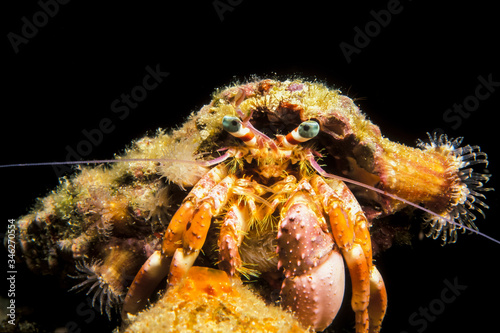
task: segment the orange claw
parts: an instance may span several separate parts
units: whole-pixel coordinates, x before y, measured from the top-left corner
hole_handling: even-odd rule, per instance
[[[188,224],[193,218],[195,207],[207,194],[212,189],[228,174],[225,166],[221,165],[210,170],[207,174],[203,176],[193,188],[185,199],[180,207],[174,215],[167,229],[162,246],[162,253],[167,256],[173,256],[177,248],[181,247],[184,234]]]
[[[193,264],[205,240],[207,231],[210,225],[212,214],[212,210],[217,211],[226,202],[230,185],[234,182],[233,177],[227,177],[227,167],[221,164],[212,169],[200,179],[190,192],[172,219],[165,234],[161,251],[155,251],[143,265],[132,283],[125,298],[121,317],[126,320],[128,313],[134,314],[141,310],[145,307],[148,298],[163,278],[168,274],[170,265],[170,284],[178,282],[186,273]],[[196,206],[201,203],[201,209],[195,210]],[[193,237],[193,232],[201,237]]]
[[[194,263],[198,255],[200,250],[204,243],[210,226],[213,213],[212,212],[212,206],[209,202],[205,201],[201,205],[196,211],[193,218],[188,220],[185,225],[185,229],[182,235],[182,242],[175,251],[170,268],[169,281],[169,285],[175,285],[186,275],[189,269]]]

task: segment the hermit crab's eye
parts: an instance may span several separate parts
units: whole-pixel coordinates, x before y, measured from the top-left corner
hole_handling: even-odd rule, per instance
[[[314,121],[305,121],[300,124],[298,128],[298,133],[302,138],[306,139],[310,139],[316,136],[319,132],[320,127],[318,123]]]
[[[294,147],[299,144],[307,141],[315,137],[319,133],[320,127],[318,123],[314,121],[304,121],[297,127],[292,131],[285,136],[282,136],[279,138],[281,146],[290,147]]]
[[[224,116],[222,123],[223,125],[224,130],[225,130],[230,133],[236,133],[241,130],[241,126],[242,126],[240,121],[239,118],[232,116]]]
[[[238,117],[232,116],[224,116],[223,121],[222,120],[224,130],[225,130],[233,136],[241,139],[247,146],[254,147],[257,142],[256,136],[252,133],[248,127],[243,125]]]

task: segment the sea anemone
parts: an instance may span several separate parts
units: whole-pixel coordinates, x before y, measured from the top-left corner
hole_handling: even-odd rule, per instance
[[[122,241],[118,244],[108,246],[99,253],[105,260],[94,259],[89,262],[83,261],[78,261],[75,266],[78,275],[69,277],[85,280],[71,288],[70,291],[77,290],[87,290],[87,296],[92,294],[92,306],[98,308],[102,315],[105,311],[111,321],[113,309],[117,310],[121,305],[124,299],[127,287],[130,283],[131,278],[135,275],[145,260],[144,247],[145,245],[143,241],[130,239]]]
[[[487,173],[480,173],[473,170],[472,166],[480,164],[488,165],[487,154],[481,151],[479,146],[473,146],[467,145],[460,148],[463,138],[450,139],[445,135],[436,136],[428,134],[430,143],[426,143],[419,141],[418,146],[426,151],[430,151],[438,153],[446,157],[449,162],[448,169],[446,170],[447,178],[450,179],[449,194],[449,200],[447,206],[438,214],[447,219],[453,220],[462,225],[475,230],[478,230],[474,222],[476,218],[473,211],[479,212],[484,217],[483,209],[489,209],[488,205],[480,199],[485,199],[483,192],[493,190],[482,186],[489,180],[491,175]],[[440,236],[444,243],[455,243],[457,236],[457,229],[465,233],[465,228],[449,223],[445,220],[434,215],[428,214],[425,219],[426,223],[430,226],[427,236],[435,239]]]
[[[73,287],[68,291],[79,290],[77,289],[84,290],[90,286],[86,294],[87,295],[93,293],[92,302],[92,306],[96,308],[96,299],[101,313],[103,315],[103,308],[111,321],[112,313],[112,309],[118,307],[123,302],[124,292],[115,282],[109,279],[103,266],[101,260],[95,260],[90,263],[84,262],[77,262],[76,267],[77,271],[81,274],[69,277],[75,278],[86,279]]]

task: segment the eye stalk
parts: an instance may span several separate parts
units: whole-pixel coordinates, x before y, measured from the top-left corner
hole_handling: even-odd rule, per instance
[[[320,130],[320,125],[315,121],[304,121],[296,128],[285,136],[278,135],[276,141],[276,145],[290,148],[307,141],[317,136]],[[233,136],[242,140],[247,146],[254,147],[257,145],[257,138],[254,132],[251,131],[248,127],[244,125],[238,117],[232,116],[224,116],[222,123],[224,129]],[[269,140],[269,138],[265,137]]]
[[[307,141],[313,138],[318,134],[320,129],[320,125],[315,121],[304,121],[297,127],[292,131],[285,136],[281,136],[277,139],[279,139],[279,145],[292,148],[299,144]]]
[[[244,126],[239,118],[234,116],[224,116],[222,123],[224,129],[229,133],[235,137],[239,138],[248,146],[253,147],[257,145],[257,140],[254,134],[248,127]]]

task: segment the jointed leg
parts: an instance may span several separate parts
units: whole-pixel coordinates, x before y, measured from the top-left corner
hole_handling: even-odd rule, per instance
[[[178,248],[175,252],[170,265],[168,284],[171,286],[175,285],[186,275],[188,271],[193,265],[200,251],[195,251],[187,253],[183,248]]]
[[[134,279],[125,298],[122,310],[122,319],[126,321],[128,313],[134,314],[146,307],[148,298],[158,285],[161,280],[167,275],[169,266],[170,258],[163,256],[160,251],[155,251],[142,266],[141,269]]]
[[[353,294],[351,304],[356,314],[356,332],[367,332],[370,325],[370,331],[377,332],[379,329],[386,310],[387,298],[382,278],[372,263],[372,248],[368,222],[355,198],[343,182],[336,181],[332,188],[320,177],[313,177],[311,183],[316,190],[322,194],[322,202],[324,209],[328,213],[333,235],[337,244],[341,250],[351,275]]]
[[[193,188],[184,200],[182,205],[174,215],[169,225],[165,234],[162,246],[162,253],[167,256],[173,256],[176,249],[182,246],[182,241],[187,224],[193,217],[195,208],[200,201],[206,197],[210,190],[212,190],[227,174],[227,169],[223,164],[210,170],[207,174],[203,176]]]
[[[342,249],[342,252],[351,276],[352,288],[352,296],[351,305],[356,317],[356,332],[368,332],[369,319],[368,314],[368,305],[370,301],[370,284],[368,266],[362,249],[359,244],[354,244],[351,250]]]
[[[244,275],[252,274],[251,271],[243,267],[239,252],[240,247],[245,235],[250,228],[252,223],[258,223],[257,230],[265,229],[268,222],[278,206],[285,202],[291,191],[295,189],[296,179],[294,176],[288,176],[284,179],[276,183],[270,188],[257,184],[246,179],[240,179],[238,180],[233,192],[241,197],[238,203],[233,204],[225,214],[225,218],[221,226],[218,243],[220,263],[219,261],[219,268],[227,272],[228,276],[233,276],[238,272]],[[268,192],[275,193],[265,200],[261,196]]]
[[[241,269],[242,264],[239,252],[239,248],[244,238],[244,234],[248,229],[248,223],[250,219],[250,215],[249,210],[246,204],[242,202],[239,204],[235,204],[227,211],[226,216],[221,226],[218,244],[220,261],[219,266],[220,269],[226,271],[230,277],[234,276],[237,271]]]
[[[378,271],[375,266],[372,266],[372,270],[370,276],[370,302],[368,308],[369,317],[370,323],[370,332],[376,333],[380,331],[381,327],[382,321],[385,315],[387,307],[387,295],[385,285],[381,275]]]
[[[191,201],[187,199],[181,206],[174,215],[170,222],[168,227],[165,233],[162,245],[162,254],[169,257],[173,256],[177,248],[181,247],[182,243],[182,239],[186,225],[192,218],[194,213],[195,208],[195,204]]]
[[[199,201],[205,197],[214,187],[218,183],[226,176],[227,172],[225,165],[221,165],[214,168],[201,178],[199,182],[195,185],[183,202],[181,206],[174,215],[165,234],[161,251],[155,251],[153,255],[145,262],[135,277],[129,289],[124,302],[122,313],[122,318],[126,319],[128,313],[134,314],[144,308],[147,300],[153,291],[164,277],[168,274],[171,258],[182,245],[184,233],[187,225],[192,219],[195,212],[195,208]],[[182,261],[189,263],[189,258]],[[180,261],[177,258],[176,265]]]
[[[192,220],[188,221],[184,232],[182,246],[177,249],[171,263],[170,270],[169,285],[175,285],[180,279],[186,275],[187,271],[193,264],[205,242],[213,215],[218,214],[229,198],[231,188],[233,187],[236,180],[235,175],[230,175],[226,177],[209,192],[206,198],[202,200],[199,206],[194,213]]]

